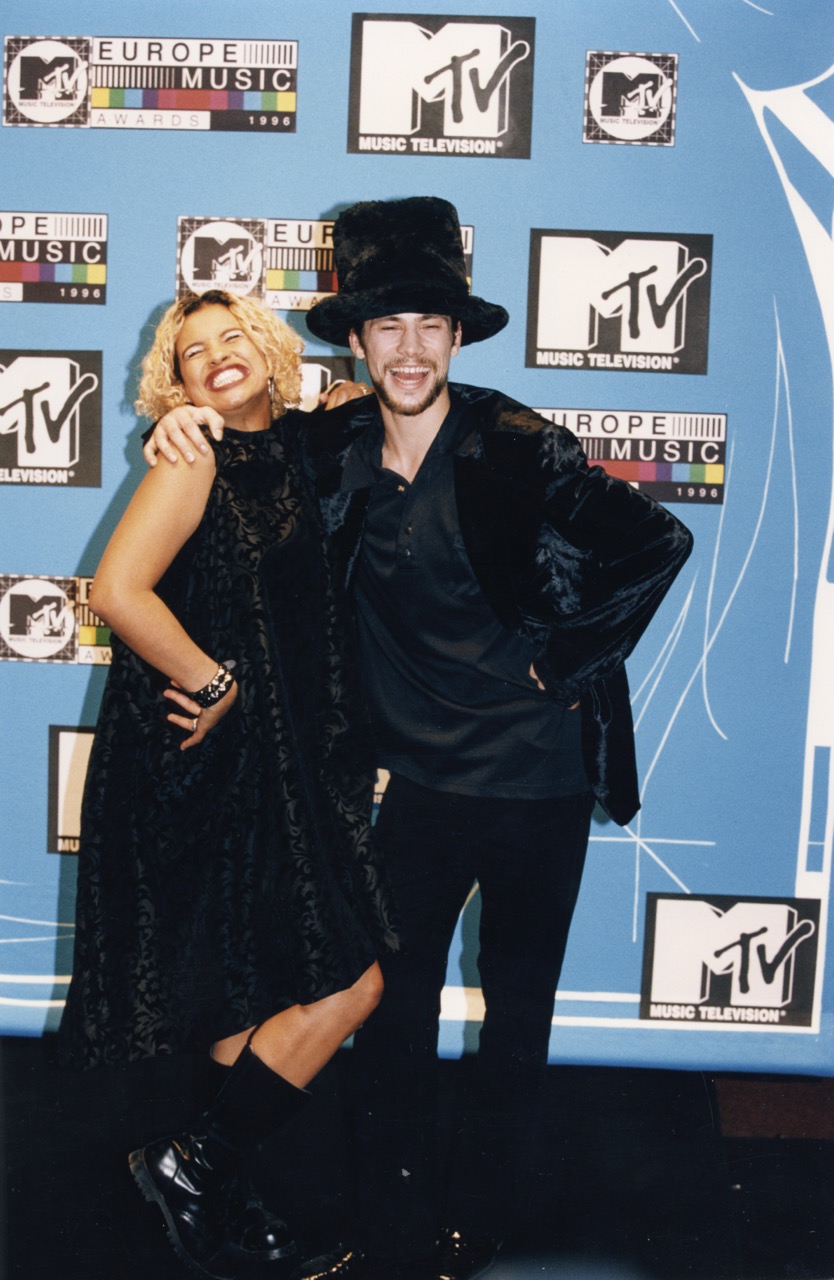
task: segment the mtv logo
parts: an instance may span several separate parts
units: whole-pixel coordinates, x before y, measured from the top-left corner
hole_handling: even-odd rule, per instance
[[[359,69],[359,85],[352,86],[359,106],[351,112],[359,135],[410,136],[420,134],[451,138],[502,139],[524,116],[529,127],[533,21],[528,19],[451,19],[419,15],[407,16],[354,14],[354,63]],[[523,93],[514,92],[515,83],[524,68]]]
[[[242,236],[221,242],[209,235],[198,235],[194,237],[193,280],[219,286],[250,280],[259,270],[259,248],[251,238]]]
[[[678,63],[677,54],[600,51],[588,50],[586,57],[586,77],[584,142],[617,142],[632,145],[674,146]]]
[[[17,461],[19,466],[47,468],[70,468],[79,461],[80,443],[80,407],[85,398],[97,389],[99,380],[96,374],[89,372],[82,374],[78,362],[66,356],[40,354],[17,356],[6,368],[0,367],[0,435],[17,434]]]
[[[550,231],[534,229],[531,233],[530,288],[528,310],[527,364],[537,365],[539,352],[589,353],[573,362],[577,367],[664,368],[668,371],[706,373],[712,245],[710,236],[639,233]]]
[[[667,91],[667,79],[658,72],[649,73],[645,72],[632,76],[621,70],[603,72],[601,109],[603,114],[612,116],[630,113],[643,117],[656,116],[660,114],[663,96]]]
[[[80,81],[84,74],[84,67],[78,58],[69,53],[48,59],[32,55],[21,56],[19,71],[19,95],[21,100],[51,105],[74,100],[78,91]]]
[[[35,636],[48,639],[64,636],[67,616],[67,597],[61,592],[47,591],[42,594],[33,596],[23,592],[10,592],[9,601],[8,628],[10,637],[28,637]]]
[[[75,631],[75,579],[22,578],[16,575],[1,575],[0,580],[0,657],[7,659],[72,662],[76,660]]]
[[[214,287],[225,289],[240,296],[260,296],[262,291],[264,256],[263,244],[264,224],[262,220],[252,219],[233,220],[216,218],[181,216],[178,223],[178,293],[188,290],[199,293]]]
[[[354,362],[352,357],[327,357],[302,359],[302,374],[301,407],[304,411],[311,412],[318,407],[320,396],[331,388],[334,384],[348,380],[353,380],[354,372]]]
[[[84,37],[48,38],[5,36],[6,75],[2,123],[13,125],[86,125],[88,121],[89,39]]]
[[[95,731],[91,728],[49,725],[49,781],[47,852],[66,853],[78,851],[81,821],[81,809],[85,780]]]
[[[712,1003],[741,1008],[778,1009],[798,1004],[809,1005],[817,946],[811,942],[818,934],[819,903],[812,900],[697,898],[685,895],[650,894],[647,908],[644,1002],[674,1006],[695,1006]]]
[[[541,246],[537,343],[542,348],[591,350],[599,343],[599,318],[619,320],[619,347],[622,351],[676,353],[685,341],[686,295],[691,284],[708,270],[704,259],[690,256],[685,245],[672,240],[624,239],[613,249],[591,237],[566,237],[555,235],[544,238]]]

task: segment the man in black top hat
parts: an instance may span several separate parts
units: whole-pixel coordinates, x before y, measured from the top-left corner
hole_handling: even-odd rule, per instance
[[[364,359],[377,396],[319,415],[310,433],[310,460],[337,563],[356,600],[362,664],[381,767],[391,771],[376,828],[401,912],[402,951],[383,963],[386,986],[380,1007],[355,1037],[359,1222],[355,1239],[301,1269],[319,1280],[468,1280],[490,1267],[510,1220],[513,1195],[546,1066],[555,992],[580,882],[594,801],[618,823],[628,822],[639,806],[631,713],[624,664],[691,549],[689,531],[649,497],[591,467],[574,435],[497,392],[446,381],[460,346],[491,337],[507,324],[507,312],[469,293],[457,212],[442,198],[422,197],[354,205],[339,216],[333,232],[339,292],[317,304],[307,316],[310,331]],[[480,894],[479,968],[485,1009],[472,1087],[444,1178],[437,1175],[433,1113],[440,1001],[452,932],[477,883]]]

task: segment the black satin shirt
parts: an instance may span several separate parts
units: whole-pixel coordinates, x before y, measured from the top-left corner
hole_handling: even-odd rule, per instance
[[[473,450],[476,407],[467,406],[452,392],[452,407],[412,483],[381,465],[383,430],[381,417],[352,450],[342,481],[342,491],[371,487],[356,586],[361,659],[381,766],[428,787],[467,795],[537,799],[588,791],[580,740],[580,716],[548,699],[529,674],[535,653],[532,643],[501,625],[490,608],[475,577],[463,544],[454,494],[454,456]]]

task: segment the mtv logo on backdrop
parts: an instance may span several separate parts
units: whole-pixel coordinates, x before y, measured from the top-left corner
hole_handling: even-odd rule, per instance
[[[532,115],[532,78],[535,22],[533,18],[454,17],[446,15],[358,14],[353,15],[348,151],[419,155],[474,155],[529,159]]]
[[[20,575],[1,574],[0,579],[0,659],[48,662],[77,662],[77,636],[75,614],[77,580],[73,578],[26,578]]]
[[[49,725],[47,853],[77,853],[79,848],[81,805],[88,764],[94,736],[94,728]]]
[[[48,38],[7,36],[5,42],[5,67],[3,123],[7,125],[30,126],[86,126],[89,121],[88,90],[90,54],[90,40],[86,38]]]
[[[2,123],[13,126],[52,126],[96,128],[295,132],[298,48],[296,40],[144,37],[40,37],[8,35],[5,39],[5,74]]]
[[[111,636],[109,628],[93,612],[89,605],[92,577],[35,577],[17,574],[0,574],[0,660],[15,660],[68,663],[86,665],[108,665],[111,660]]]
[[[100,484],[101,460],[101,352],[54,352],[0,351],[0,484],[38,484],[94,487]]]
[[[348,380],[352,381],[354,377],[355,362],[353,357],[316,357],[302,358],[302,388],[300,409],[310,412],[318,407],[320,396],[336,384]]]
[[[177,296],[189,291],[200,293],[216,288],[242,296],[262,297],[264,289],[264,247],[265,225],[262,219],[227,220],[207,217],[180,217],[178,223]]]
[[[706,897],[648,893],[640,1016],[646,1020],[693,1024],[708,1028],[812,1025],[817,963],[823,960],[818,948],[820,901],[813,899],[731,897],[718,895]]]
[[[531,367],[706,374],[707,366],[712,237],[708,235],[531,230],[526,366]]]
[[[583,142],[637,145],[670,146],[674,143],[675,110],[677,83],[677,56],[673,54],[640,54],[605,52],[588,52],[586,63],[585,115]]]

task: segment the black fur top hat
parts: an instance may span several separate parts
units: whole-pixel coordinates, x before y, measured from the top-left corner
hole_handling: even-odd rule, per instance
[[[318,338],[347,347],[350,328],[359,331],[364,320],[403,312],[448,315],[461,322],[463,344],[490,338],[508,324],[507,310],[469,294],[458,214],[451,202],[435,197],[413,197],[398,200],[361,202],[341,212],[334,225],[334,256],[340,291],[316,304],[307,314],[308,329]]]

